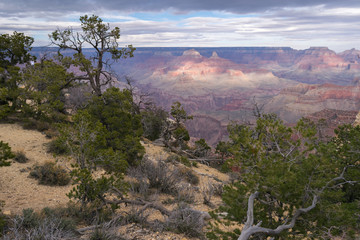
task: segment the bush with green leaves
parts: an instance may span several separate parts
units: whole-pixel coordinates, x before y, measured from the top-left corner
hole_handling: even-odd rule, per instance
[[[345,201],[347,186],[358,186],[360,177],[359,164],[359,146],[360,127],[354,128],[350,126],[338,129],[335,139],[328,143],[318,141],[316,137],[317,131],[316,126],[307,119],[301,119],[295,127],[287,127],[276,115],[263,115],[257,119],[255,127],[243,125],[233,125],[229,126],[231,145],[231,152],[234,156],[233,164],[240,166],[241,171],[238,181],[224,187],[224,191],[222,197],[225,205],[219,208],[218,212],[227,212],[225,219],[245,224],[242,229],[231,233],[226,233],[214,226],[213,231],[208,234],[209,239],[218,239],[222,237],[230,236],[234,239],[244,240],[258,236],[265,238],[269,236],[278,236],[282,239],[324,238],[324,230],[331,232],[334,236],[344,234],[352,239],[355,228],[359,230],[359,223],[355,213],[359,201]]]
[[[205,139],[201,138],[200,140],[196,141],[195,142],[194,155],[197,157],[204,157],[208,156],[211,150],[211,147],[206,143]]]
[[[50,123],[42,120],[38,120],[26,117],[22,122],[22,127],[27,130],[37,130],[41,132],[43,132],[50,129],[51,125]]]
[[[74,74],[68,72],[66,68],[61,63],[51,60],[44,60],[42,61],[28,66],[24,69],[23,80],[23,84],[26,95],[24,96],[26,99],[28,104],[29,110],[27,114],[38,120],[49,122],[61,122],[66,119],[65,108],[65,100],[64,89],[71,87],[73,80]]]
[[[161,137],[162,132],[168,116],[168,113],[162,109],[160,108],[154,107],[141,112],[142,119],[141,121],[144,133],[143,134],[145,137],[152,141],[153,141]]]
[[[107,131],[101,122],[93,119],[87,110],[79,112],[73,116],[73,123],[65,125],[60,129],[59,141],[65,142],[70,152],[76,161],[71,172],[72,179],[75,186],[67,196],[81,201],[83,205],[88,205],[95,202],[99,203],[105,201],[105,196],[111,189],[115,188],[122,192],[125,188],[125,184],[123,181],[123,175],[128,165],[125,154],[120,151],[115,151],[107,145],[106,137]],[[93,174],[99,167],[107,172],[101,176],[97,177]]]
[[[10,166],[11,163],[7,160],[15,157],[16,156],[12,153],[11,148],[8,143],[6,143],[2,141],[0,141],[0,167],[5,166]]]
[[[30,176],[36,179],[38,179],[40,185],[41,184],[54,186],[52,185],[63,186],[69,184],[71,179],[69,174],[65,169],[53,162],[46,162],[42,165],[36,165],[30,173]]]
[[[231,155],[230,150],[231,145],[230,144],[229,142],[219,141],[215,149],[216,151],[214,152],[221,155],[221,159],[224,160],[226,156],[227,157]]]
[[[187,120],[192,119],[193,119],[193,117],[187,114],[180,102],[174,102],[171,108],[170,114],[175,120],[175,125],[171,127],[171,131],[170,131],[164,135],[166,141],[169,141],[172,137],[176,139],[174,144],[176,147],[187,148],[187,144],[186,143],[190,140],[190,136],[189,133],[185,127],[184,124]]]
[[[142,158],[145,151],[143,147],[140,143],[140,138],[142,135],[141,115],[136,113],[136,111],[133,107],[133,97],[130,91],[126,89],[123,90],[113,87],[108,89],[100,96],[94,96],[88,105],[86,109],[89,115],[94,122],[98,121],[103,127],[102,133],[104,138],[106,148],[110,148],[114,151],[118,151],[123,154],[127,162],[131,165],[136,165]]]
[[[180,102],[177,101],[172,104],[170,113],[171,115],[175,120],[177,125],[179,125],[187,120],[193,119],[193,116],[187,114],[187,113],[183,107]]]
[[[70,150],[68,146],[64,140],[63,138],[57,138],[51,141],[47,144],[47,151],[56,155],[66,155],[70,154]]]
[[[0,34],[0,120],[6,117],[10,114],[21,108],[23,103],[19,98],[24,92],[23,88],[18,87],[21,85],[22,79],[20,71],[20,68],[15,65],[26,63],[35,58],[30,54],[32,44],[34,40],[33,38],[26,36],[22,33],[18,33],[15,31],[12,35],[8,34]]]

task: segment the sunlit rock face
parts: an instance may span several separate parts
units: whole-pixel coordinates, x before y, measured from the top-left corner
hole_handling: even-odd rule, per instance
[[[358,111],[355,119],[353,123],[354,125],[355,126],[360,126],[360,110],[359,113]]]

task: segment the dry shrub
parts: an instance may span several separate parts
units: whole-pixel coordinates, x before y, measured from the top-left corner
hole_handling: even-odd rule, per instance
[[[206,184],[201,188],[201,192],[203,196],[203,203],[211,207],[213,207],[213,203],[212,205],[211,200],[215,192],[215,188],[213,184],[209,181],[208,180],[207,184]]]
[[[214,195],[221,197],[223,193],[224,184],[222,183],[213,183],[214,191]]]
[[[26,156],[24,152],[25,151],[17,151],[15,154],[14,160],[19,163],[27,163],[29,160]]]
[[[75,225],[66,220],[54,215],[47,215],[45,212],[43,215],[35,213],[32,209],[24,209],[22,215],[15,216],[11,221],[10,226],[7,232],[3,237],[4,240],[37,239],[69,239],[75,236],[74,231]]]
[[[195,201],[195,192],[192,186],[182,184],[177,186],[177,193],[175,197],[178,203],[179,202],[184,202],[190,204],[194,203]]]
[[[170,168],[165,162],[161,161],[155,163],[148,159],[144,158],[140,165],[136,168],[129,171],[129,175],[137,179],[139,192],[141,190],[144,194],[148,194],[148,188],[155,188],[164,193],[172,194],[176,193],[176,185],[179,181],[179,175],[178,171]],[[134,185],[134,189],[136,189],[136,185]]]
[[[130,223],[134,223],[139,224],[142,226],[147,226],[149,225],[148,220],[148,218],[151,214],[151,212],[147,212],[140,208],[140,209],[133,206],[132,206],[130,210],[126,212],[126,216],[123,218],[121,223],[125,225]]]
[[[203,232],[203,228],[205,224],[203,213],[199,211],[197,211],[185,206],[180,206],[179,208],[173,211],[167,219],[165,223],[165,225],[166,229],[179,233],[183,233],[190,237],[204,238]]]
[[[199,182],[200,181],[199,178],[194,171],[188,168],[184,167],[180,168],[179,167],[180,173],[183,177],[184,177],[187,182],[193,185],[197,185]]]
[[[71,179],[69,174],[65,169],[60,166],[59,166],[52,162],[46,162],[42,165],[36,165],[30,173],[30,177],[32,177],[39,180],[39,184],[54,186],[52,185],[64,186],[68,184],[69,184]]]

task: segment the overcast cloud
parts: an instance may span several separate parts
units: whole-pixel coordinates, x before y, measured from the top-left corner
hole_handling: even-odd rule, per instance
[[[360,48],[360,0],[253,0],[249,1],[241,0],[175,0],[119,0],[63,0],[59,1],[39,0],[0,0],[0,33],[23,32],[35,38],[35,45],[48,45],[47,35],[57,28],[64,28],[68,26],[79,28],[79,16],[86,14],[97,14],[113,26],[120,26],[122,33],[121,43],[126,44],[132,44],[139,47],[144,46],[192,46],[196,47],[207,46],[219,47],[224,46],[288,46],[296,48],[307,48],[311,46],[327,46],[334,50],[339,51],[351,48]]]

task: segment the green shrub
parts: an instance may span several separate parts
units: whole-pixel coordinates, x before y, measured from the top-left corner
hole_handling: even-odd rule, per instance
[[[142,122],[143,130],[143,135],[147,138],[153,141],[157,139],[161,136],[162,130],[168,116],[168,113],[162,109],[160,108],[156,108],[155,106],[155,108],[144,111],[141,113],[142,117],[141,124]]]
[[[24,129],[31,130],[37,130],[41,132],[48,130],[50,128],[50,124],[48,122],[35,120],[36,119],[27,119],[23,121],[23,125],[22,125]]]
[[[27,209],[23,209],[23,216],[22,227],[27,228],[27,229],[32,228],[38,225],[40,220],[38,215],[35,213],[33,209],[29,208]]]
[[[24,152],[22,151],[17,151],[15,154],[14,160],[19,163],[27,163],[29,160],[26,156]]]
[[[50,153],[52,153],[58,155],[66,155],[70,153],[70,149],[69,148],[66,144],[65,142],[58,138],[55,139],[48,143],[47,147],[47,151]]]
[[[186,128],[180,125],[177,129],[173,131],[173,132],[175,139],[181,143],[185,142],[190,140],[190,136],[189,133]]]
[[[186,166],[189,167],[193,166],[191,164],[191,163],[187,157],[181,156],[180,158],[180,162]]]
[[[38,165],[34,167],[34,169],[30,172],[30,176],[39,180],[39,184],[48,185],[55,185],[62,186],[67,185],[70,181],[70,177],[67,171],[63,168],[59,166],[52,162],[47,162],[42,165]]]
[[[208,156],[211,151],[211,147],[206,143],[205,139],[201,138],[201,139],[195,142],[195,144],[194,155],[198,157],[204,157]]]
[[[2,141],[0,141],[0,167],[5,166],[10,166],[10,162],[6,161],[16,156],[11,152],[11,147],[6,143]]]
[[[179,162],[183,164],[188,167],[191,167],[192,165],[188,158],[184,156],[174,155],[170,155],[166,160],[166,162]]]

